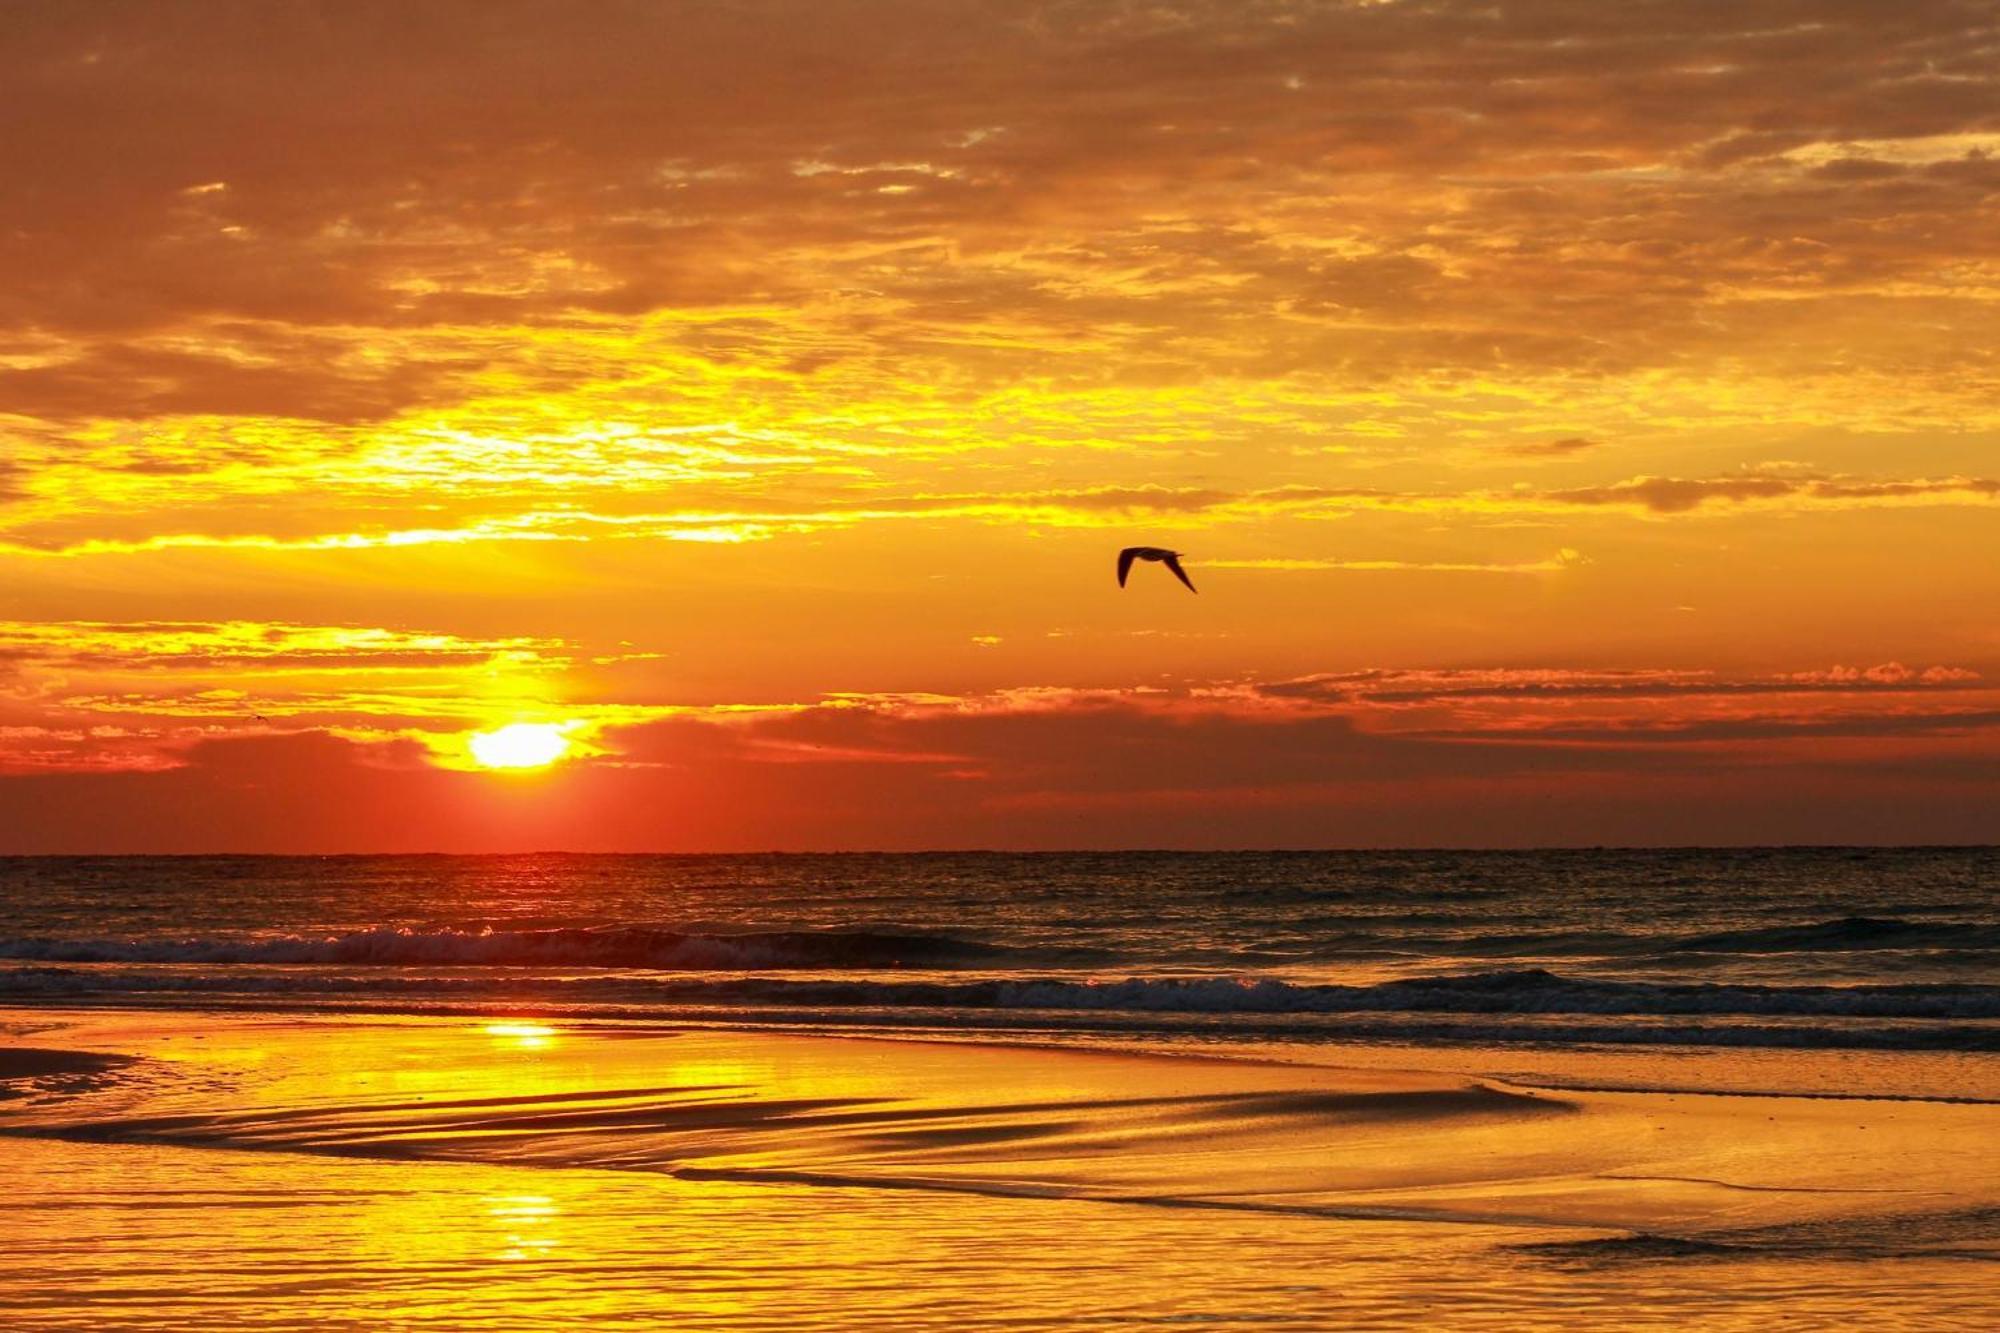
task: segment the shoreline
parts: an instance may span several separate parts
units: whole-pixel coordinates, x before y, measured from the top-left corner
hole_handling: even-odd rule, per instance
[[[286,1150],[321,1155],[653,1172],[671,1177],[1055,1196],[1071,1199],[1481,1224],[1590,1229],[1694,1240],[1800,1223],[1849,1225],[1901,1213],[1995,1208],[2000,1172],[1978,1148],[2000,1129],[2000,1111],[1985,1103],[1721,1092],[1551,1089],[1480,1071],[1454,1053],[1434,1053],[1430,1069],[1393,1068],[1382,1052],[1360,1064],[1292,1063],[1205,1051],[1119,1050],[891,1035],[817,1035],[736,1029],[344,1015],[249,1015],[170,1010],[0,1011],[0,1031],[29,1030],[0,1070],[17,1094],[0,1106],[4,1132],[94,1142]]]
[[[733,1326],[814,1330],[1133,1327],[1212,1321],[1315,1327],[1711,1329],[1868,1327],[1888,1310],[1909,1327],[1981,1328],[1999,1316],[2000,1178],[1987,1150],[2000,1121],[1994,1106],[1670,1092],[1559,1092],[1511,1086],[1495,1074],[1523,1053],[1320,1047],[1308,1063],[1181,1048],[1130,1051],[914,1036],[402,1016],[0,1009],[0,1087],[0,1231],[10,1242],[0,1324],[44,1333],[275,1327],[406,1328],[552,1327]],[[1895,1084],[1894,1059],[1801,1054],[1796,1072]],[[1555,1069],[1588,1070],[1590,1052],[1555,1052]],[[1641,1073],[1652,1052],[1607,1066]]]
[[[0,1035],[70,1017],[167,1015],[210,1016],[237,1021],[356,1021],[388,1026],[522,1021],[560,1024],[579,1030],[632,1033],[697,1031],[1063,1052],[1092,1051],[1247,1064],[1461,1073],[1528,1089],[1560,1093],[1643,1093],[2000,1105],[2000,1050],[1898,1049],[1873,1046],[1763,1046],[1730,1042],[1565,1040],[1561,1031],[1546,1029],[1503,1040],[1475,1034],[1448,1036],[1390,1028],[1362,1036],[1330,1034],[1322,1030],[1255,1027],[1179,1027],[1128,1021],[1143,1014],[1081,1022],[1023,1011],[966,1011],[951,1025],[934,1015],[847,1011],[728,1012],[699,1008],[645,1012],[620,1007],[552,1009],[527,1002],[415,1004],[397,1000],[361,1005],[257,995],[165,1004],[156,995],[67,998],[58,1006],[0,1001]]]

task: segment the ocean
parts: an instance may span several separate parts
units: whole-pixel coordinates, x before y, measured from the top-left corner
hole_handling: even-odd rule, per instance
[[[2000,850],[1979,848],[1485,852],[430,856],[41,858],[0,860],[0,1002],[348,1009],[421,1013],[531,1010],[540,1015],[949,1031],[1126,1034],[1159,1040],[1507,1042],[1996,1051],[2000,1042]]]
[[[1181,1327],[1706,1329],[1989,1328],[2000,1322],[2000,900],[2000,851],[1942,848],[1500,852],[43,858],[0,862],[0,1327],[34,1330],[251,1329],[1076,1329]]]

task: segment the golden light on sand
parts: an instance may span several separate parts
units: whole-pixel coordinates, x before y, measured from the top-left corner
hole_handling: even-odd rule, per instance
[[[546,1025],[521,1022],[495,1022],[484,1025],[483,1031],[487,1036],[500,1039],[525,1048],[533,1049],[548,1046],[556,1030]]]
[[[538,723],[513,723],[489,732],[474,733],[468,740],[468,746],[475,760],[484,767],[499,769],[521,769],[547,766],[564,757],[570,751],[570,744],[561,725]]]

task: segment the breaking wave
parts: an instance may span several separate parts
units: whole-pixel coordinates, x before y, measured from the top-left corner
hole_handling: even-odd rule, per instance
[[[373,929],[320,938],[293,936],[235,939],[0,939],[0,957],[51,962],[251,965],[274,964],[525,967],[572,966],[676,971],[794,969],[863,969],[980,967],[1024,961],[1018,953],[996,946],[937,934],[799,930],[709,934],[640,927],[604,927],[501,931]]]
[[[1939,949],[2000,949],[2000,926],[1943,922],[1916,922],[1895,918],[1849,917],[1804,925],[1790,925],[1715,933],[1678,940],[1671,946],[1675,951],[1750,953]]]
[[[1641,1018],[1738,1017],[1959,1021],[2000,1019],[2000,984],[1798,986],[1621,982],[1569,977],[1537,969],[1477,973],[1356,985],[1292,983],[1273,979],[1201,978],[902,980],[840,977],[569,975],[464,970],[375,972],[251,967],[230,971],[169,967],[39,966],[0,969],[0,992],[356,994],[462,997],[543,995],[674,1007],[755,1005],[823,1009],[1037,1010],[1224,1015],[1316,1015],[1419,1013],[1510,1016],[1581,1015]],[[270,964],[289,960],[262,956],[246,962]]]
[[[1014,970],[1117,966],[1138,956],[1087,947],[1021,948],[933,931],[856,925],[813,929],[742,930],[621,925],[538,929],[380,927],[326,935],[111,938],[0,937],[0,958],[47,962],[252,965],[567,967],[704,971],[926,969]],[[1316,944],[1300,940],[1256,946],[1241,940],[1186,947],[1156,960],[1190,968],[1249,969],[1290,961],[1460,957],[1464,960],[1517,958],[1686,959],[1689,966],[1736,956],[1884,951],[1926,952],[1940,961],[1978,962],[1988,951],[2000,951],[2000,925],[1850,917],[1841,919],[1681,936],[1641,935],[1607,931],[1505,932],[1429,935],[1331,929]]]

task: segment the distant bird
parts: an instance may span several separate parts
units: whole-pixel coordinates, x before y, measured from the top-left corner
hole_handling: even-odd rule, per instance
[[[1164,563],[1171,572],[1192,592],[1198,591],[1179,562],[1180,552],[1160,548],[1139,546],[1122,549],[1118,557],[1117,575],[1120,588],[1124,587],[1132,564],[1135,559]]]

